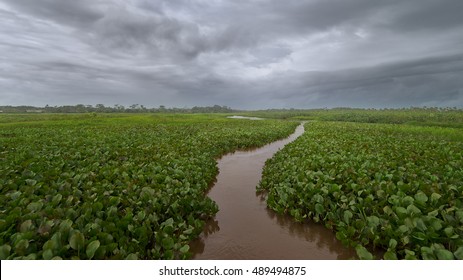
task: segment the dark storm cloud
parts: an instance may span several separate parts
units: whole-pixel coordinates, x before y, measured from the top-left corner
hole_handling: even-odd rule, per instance
[[[187,24],[178,20],[153,14],[148,15],[136,14],[124,9],[119,9],[107,15],[95,24],[93,29],[94,35],[91,42],[103,48],[102,51],[132,51],[136,53],[141,53],[155,57],[168,56],[168,58],[174,58],[178,56],[190,59],[196,57],[201,50],[206,47],[199,33],[198,27],[193,24]]]
[[[282,95],[282,102],[293,104],[302,104],[314,107],[349,106],[373,107],[428,106],[454,106],[460,104],[463,99],[463,80],[458,78],[463,75],[463,55],[461,56],[439,57],[377,66],[368,68],[348,69],[342,71],[298,73],[278,79],[276,76],[273,80],[273,88],[293,88],[293,94]],[[288,85],[285,81],[293,81],[293,85]]]
[[[440,106],[463,106],[463,53],[458,46],[463,45],[463,21],[459,13],[463,8],[463,2],[458,0],[412,0],[408,1],[332,0],[283,1],[275,0],[232,1],[212,0],[155,0],[0,0],[0,50],[2,57],[0,64],[0,104],[51,104],[102,103],[109,104],[143,104],[147,106],[187,106],[220,104],[243,109],[274,107],[327,107],[342,106],[365,107]]]
[[[393,20],[388,24],[397,31],[402,32],[409,32],[429,29],[436,31],[444,31],[448,29],[462,26],[461,11],[463,11],[463,2],[459,0],[444,0],[440,1],[430,0],[425,0],[421,1],[413,1],[392,7],[390,11],[392,14],[391,16]]]

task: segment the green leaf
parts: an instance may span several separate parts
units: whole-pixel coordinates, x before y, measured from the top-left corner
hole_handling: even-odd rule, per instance
[[[360,245],[357,245],[355,249],[358,256],[361,260],[373,260],[373,255],[364,247]]]
[[[38,254],[32,253],[28,255],[23,259],[26,260],[35,260],[37,259],[37,255]]]
[[[129,254],[126,258],[126,260],[138,260],[138,258],[137,254],[133,253]]]
[[[116,206],[120,203],[121,199],[118,197],[113,196],[110,198],[109,205]]]
[[[435,218],[431,220],[431,224],[432,228],[436,231],[439,231],[442,227],[442,225],[443,221],[439,219]]]
[[[416,193],[414,197],[415,199],[415,201],[417,201],[422,204],[424,205],[428,200],[428,198],[426,194],[422,192],[417,192],[419,193]]]
[[[442,260],[453,260],[454,258],[454,257],[453,253],[445,249],[438,249],[434,251],[437,257],[437,259]]]
[[[459,210],[455,212],[455,216],[460,223],[463,223],[463,211]]]
[[[92,207],[93,211],[98,212],[98,211],[102,211],[104,207],[104,206],[101,202],[98,202],[94,203]]]
[[[175,243],[174,244],[174,240],[170,237],[165,237],[162,241],[162,245],[164,249],[168,250],[173,248]]]
[[[339,232],[336,232],[335,237],[336,235],[336,238],[342,242],[346,241],[347,239],[347,237],[345,233],[341,231],[337,231]]]
[[[31,220],[27,220],[23,222],[20,227],[20,232],[26,232],[30,230],[32,226],[32,222]]]
[[[405,208],[398,206],[400,207],[396,207],[395,211],[397,215],[401,218],[405,218],[407,215],[407,210]]]
[[[168,225],[163,228],[163,232],[167,235],[172,235],[174,231],[174,227],[170,225]]]
[[[161,225],[166,226],[173,226],[174,220],[171,218],[167,219],[169,220],[164,221]]]
[[[9,257],[11,250],[11,246],[7,245],[9,244],[5,244],[1,246],[0,247],[0,258],[1,260],[5,260]]]
[[[343,219],[346,224],[349,224],[350,220],[353,216],[352,212],[348,210],[344,211],[343,215]]]
[[[435,250],[441,249],[445,249],[445,248],[442,244],[438,243],[433,243],[431,246],[432,249]]]
[[[84,246],[85,242],[85,238],[83,234],[76,230],[71,235],[69,239],[69,244],[72,249],[80,251]]]
[[[463,246],[461,246],[454,252],[454,256],[459,260],[463,260]]]
[[[138,216],[138,220],[142,221],[143,220],[145,219],[146,215],[147,214],[143,211],[140,211],[137,216]]]
[[[366,218],[368,219],[367,220],[369,224],[375,227],[379,225],[380,223],[380,219],[376,216],[370,216]]]
[[[27,179],[25,180],[26,184],[28,184],[30,186],[35,186],[37,183],[37,181],[32,179]]]
[[[56,248],[57,248],[57,247],[54,241],[52,240],[47,240],[44,244],[42,248],[44,251],[47,250],[52,250]]]
[[[424,222],[421,218],[416,218],[415,220],[416,224],[416,228],[421,231],[424,232],[428,231],[427,230],[427,228]]]
[[[54,255],[52,250],[50,249],[46,249],[48,250],[43,251],[42,256],[44,260],[50,260],[52,259]]]
[[[384,208],[383,206],[383,212],[388,215],[390,215],[394,212],[392,210],[389,206],[385,206]]]
[[[318,214],[322,214],[326,211],[325,210],[322,204],[318,203],[315,205],[315,210]]]
[[[54,196],[52,200],[52,203],[55,205],[59,204],[60,200],[61,202],[62,196],[61,194],[58,194]]]
[[[189,245],[184,245],[184,246],[180,248],[180,252],[184,254],[185,254],[189,251],[190,247]]]
[[[421,210],[414,205],[412,204],[407,207],[407,212],[411,215],[416,215],[421,214]]]
[[[436,217],[439,213],[439,211],[438,210],[434,210],[430,212],[427,214],[427,215],[431,217]]]
[[[41,210],[43,206],[43,203],[41,202],[31,202],[27,207],[28,210],[32,212],[37,212]]]
[[[16,244],[15,249],[15,253],[21,256],[24,256],[26,253],[27,248],[28,250],[29,245],[29,241],[24,239],[22,239]]]
[[[453,235],[454,231],[454,228],[450,226],[451,227],[448,227],[444,229],[444,233],[449,237]]]
[[[415,252],[407,249],[405,249],[405,254],[406,252],[405,259],[410,260],[415,260],[417,259],[415,255]]]
[[[437,193],[432,193],[431,196],[431,201],[433,202],[437,202],[441,197],[441,195]]]
[[[425,233],[421,232],[416,232],[412,234],[412,237],[416,240],[414,241],[421,242],[422,245],[424,243],[420,241],[425,241],[427,239],[427,235]]]
[[[405,233],[409,231],[409,228],[405,225],[400,225],[398,229],[401,233]]]
[[[15,192],[14,192],[10,194],[10,198],[13,200],[15,200],[21,196],[22,192],[18,191],[17,191]]]
[[[174,254],[172,250],[168,250],[164,252],[164,256],[163,258],[168,260],[170,259],[174,259]]]
[[[323,203],[324,201],[323,195],[322,197],[320,194],[315,194],[312,198],[313,201],[319,203]]]
[[[398,259],[396,253],[392,251],[388,251],[384,254],[383,258],[386,260],[396,260]]]
[[[7,224],[6,220],[2,219],[0,219],[0,232],[1,232],[5,230],[6,230]]]
[[[421,248],[421,254],[423,259],[426,260],[435,260],[436,258],[434,254],[434,253],[433,249],[429,247],[424,246],[422,247]]]
[[[95,240],[91,242],[87,245],[86,251],[87,257],[90,259],[92,259],[95,253],[100,246],[100,242],[97,240]]]
[[[59,228],[60,232],[65,233],[69,232],[70,228],[71,229],[73,222],[71,220],[67,219],[65,220],[63,220],[60,224]]]
[[[389,243],[388,248],[391,249],[395,249],[398,243],[395,239],[391,238],[389,241]]]

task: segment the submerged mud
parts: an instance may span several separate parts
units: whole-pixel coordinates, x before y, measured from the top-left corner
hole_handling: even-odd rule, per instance
[[[301,124],[292,135],[286,139],[274,142],[256,150],[248,151],[240,151],[223,156],[218,162],[219,172],[216,183],[207,195],[218,203],[219,211],[214,218],[208,221],[203,232],[198,239],[190,244],[194,259],[339,259],[348,259],[356,257],[354,250],[344,247],[335,237],[333,232],[321,225],[312,223],[299,223],[295,221],[288,215],[280,215],[267,208],[264,196],[256,194],[256,187],[260,181],[262,169],[266,160],[283,147],[294,140],[304,132],[304,128]]]

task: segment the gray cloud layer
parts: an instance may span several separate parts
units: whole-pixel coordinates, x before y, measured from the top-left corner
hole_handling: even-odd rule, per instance
[[[460,13],[463,9],[463,2],[459,0],[411,0],[407,1],[333,0],[282,1],[276,0],[229,1],[221,0],[169,0],[159,1],[137,0],[0,0],[0,104],[26,105],[97,104],[143,104],[147,106],[163,105],[176,107],[217,104],[246,109],[277,107],[305,108],[347,106],[358,107],[451,106],[463,107],[463,20]]]

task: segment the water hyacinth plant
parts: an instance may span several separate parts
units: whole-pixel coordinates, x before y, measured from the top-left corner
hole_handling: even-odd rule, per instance
[[[0,259],[169,259],[189,257],[189,242],[202,232],[204,220],[217,213],[217,205],[204,194],[217,173],[216,158],[225,153],[239,149],[255,147],[289,135],[298,124],[279,121],[256,121],[227,119],[220,115],[112,115],[54,115],[48,119],[43,115],[37,120],[27,115],[16,118],[8,115],[6,121],[0,121]]]
[[[306,133],[280,151],[266,163],[259,189],[268,191],[268,206],[280,213],[288,213],[300,221],[309,219],[322,223],[336,231],[336,237],[347,245],[355,247],[360,259],[372,259],[374,252],[377,257],[388,259],[463,259],[463,139],[461,131],[451,128],[425,127],[402,125],[335,122],[311,122],[306,124]]]

